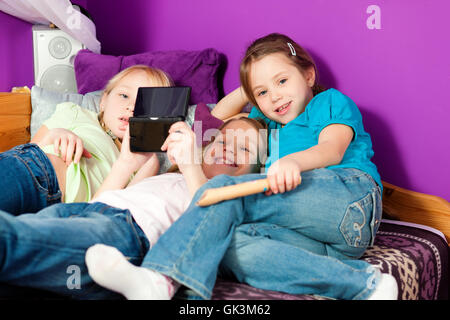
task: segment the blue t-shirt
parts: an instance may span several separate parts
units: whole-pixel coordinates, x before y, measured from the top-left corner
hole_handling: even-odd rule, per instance
[[[350,126],[354,132],[354,137],[347,149],[340,164],[326,167],[329,168],[354,168],[359,169],[369,174],[379,185],[382,188],[381,178],[374,163],[371,160],[374,154],[370,136],[363,128],[362,116],[356,104],[348,97],[335,89],[329,89],[318,94],[309,102],[304,111],[299,116],[288,123],[283,128],[281,124],[268,118],[254,106],[249,115],[250,118],[261,118],[267,123],[269,130],[269,156],[266,162],[266,168],[282,157],[297,152],[305,150],[318,144],[320,131],[330,124],[344,124]],[[277,149],[279,152],[272,152]]]

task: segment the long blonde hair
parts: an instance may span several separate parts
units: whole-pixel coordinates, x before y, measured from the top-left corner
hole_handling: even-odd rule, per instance
[[[148,77],[154,79],[155,83],[160,86],[164,87],[168,87],[173,86],[173,82],[168,74],[161,70],[156,68],[150,67],[146,65],[138,64],[139,65],[134,65],[127,68],[118,73],[110,79],[103,90],[103,95],[109,95],[111,92],[123,78],[135,71],[144,71]],[[121,143],[120,139],[114,136],[111,131],[106,125],[103,118],[104,111],[100,111],[98,115],[98,120],[100,124],[103,129],[113,140],[120,151],[121,148]]]
[[[174,85],[171,79],[168,74],[161,70],[156,68],[150,67],[146,65],[138,64],[139,65],[134,65],[127,68],[118,73],[108,81],[103,91],[103,93],[109,94],[117,85],[118,82],[131,73],[135,71],[144,71],[148,77],[154,79],[160,86],[169,87]]]

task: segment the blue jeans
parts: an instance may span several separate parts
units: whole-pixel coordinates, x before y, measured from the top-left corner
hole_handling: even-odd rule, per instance
[[[18,215],[24,213],[34,213],[52,204],[61,202],[61,192],[58,183],[55,171],[52,164],[44,152],[35,144],[30,143],[15,147],[7,152],[0,153],[0,170],[1,174],[0,185],[0,210],[6,211],[13,215]]]
[[[200,188],[188,209],[161,237],[145,257],[142,266],[163,273],[191,289],[202,298],[209,299],[220,267],[221,275],[231,275],[238,280],[262,289],[282,291],[293,294],[312,294],[341,299],[366,299],[372,292],[380,277],[380,272],[365,261],[358,259],[373,241],[380,222],[382,209],[380,188],[369,175],[358,169],[318,169],[302,173],[302,182],[294,191],[267,196],[263,193],[226,201],[207,207],[199,207],[194,205],[205,189],[238,183],[265,177],[261,175],[246,175],[237,177],[217,176]]]
[[[26,287],[42,289],[74,298],[87,299],[98,299],[117,298],[121,296],[96,284],[88,275],[85,259],[86,250],[91,246],[97,243],[103,243],[117,248],[134,264],[140,264],[144,255],[149,250],[149,242],[142,231],[133,220],[129,211],[111,207],[101,203],[72,203],[70,204],[57,204],[48,207],[35,214],[23,214],[16,217],[0,210],[0,282]]]

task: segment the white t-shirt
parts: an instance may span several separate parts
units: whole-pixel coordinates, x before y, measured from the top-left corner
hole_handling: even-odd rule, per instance
[[[159,238],[187,209],[192,199],[185,180],[182,174],[176,173],[165,173],[165,174],[149,177],[134,185],[121,190],[106,191],[102,193],[95,199],[90,202],[101,202],[111,206],[123,209],[128,209],[136,222],[143,231],[153,246]]]

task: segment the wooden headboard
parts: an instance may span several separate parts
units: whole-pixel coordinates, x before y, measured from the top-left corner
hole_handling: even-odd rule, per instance
[[[448,243],[450,243],[450,203],[442,198],[432,195],[420,193],[398,187],[383,181],[384,190],[383,195],[383,209],[385,218],[426,225],[439,230],[444,233]],[[31,100],[30,93],[0,93],[0,152],[5,151],[17,145],[29,142],[30,138]]]
[[[425,225],[435,228],[443,232],[450,245],[450,203],[441,197],[417,192],[398,187],[383,181],[383,217]]]
[[[30,131],[31,109],[31,95],[28,93],[0,93],[0,152],[5,151],[17,145],[23,144],[30,141]]]

